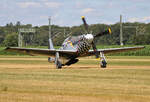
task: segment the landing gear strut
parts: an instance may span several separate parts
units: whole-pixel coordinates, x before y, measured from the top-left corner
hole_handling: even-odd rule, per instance
[[[56,56],[55,61],[56,67],[57,69],[61,69],[62,67],[62,65],[59,59],[59,54],[60,53],[56,52]]]
[[[62,67],[62,65],[60,61],[57,61],[56,66],[57,69],[61,69]]]
[[[103,52],[100,52],[100,60],[101,58],[100,64],[101,68],[106,68],[107,63]]]

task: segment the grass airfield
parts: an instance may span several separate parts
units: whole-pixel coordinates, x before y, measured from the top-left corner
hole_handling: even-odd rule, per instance
[[[150,57],[144,56],[108,56],[107,59],[108,63],[108,67],[104,69],[99,68],[99,61],[92,58],[81,58],[80,62],[71,66],[58,70],[59,69],[55,69],[55,65],[47,62],[47,58],[45,57],[16,56],[0,56],[0,102],[149,102],[150,98]]]

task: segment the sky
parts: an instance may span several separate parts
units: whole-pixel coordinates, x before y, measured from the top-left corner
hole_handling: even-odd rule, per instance
[[[48,17],[50,16],[52,20],[51,22],[56,25],[63,26],[77,26],[82,24],[81,16],[85,16],[86,19],[88,24],[96,24],[100,23],[109,24],[113,24],[119,22],[120,14],[122,14],[123,18],[123,22],[139,22],[150,23],[150,0],[0,0],[0,26],[3,26],[11,22],[14,24],[18,21],[20,21],[22,25],[23,24],[31,24],[35,26],[47,25],[48,23]]]

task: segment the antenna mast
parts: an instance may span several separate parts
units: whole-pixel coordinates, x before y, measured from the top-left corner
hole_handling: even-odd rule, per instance
[[[49,19],[49,40],[51,37],[51,17],[49,17],[48,21]]]
[[[124,45],[123,42],[123,37],[122,24],[122,15],[120,15],[120,45],[123,46]]]

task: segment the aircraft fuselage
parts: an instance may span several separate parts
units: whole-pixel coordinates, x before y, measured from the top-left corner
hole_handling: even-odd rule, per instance
[[[78,36],[74,37],[76,36],[71,36],[65,39],[63,43],[61,48],[59,49],[62,50],[74,50],[78,52],[76,53],[80,56],[81,56],[87,52],[88,52],[91,47],[92,41],[93,43],[94,38],[92,34],[84,34],[80,36]]]

